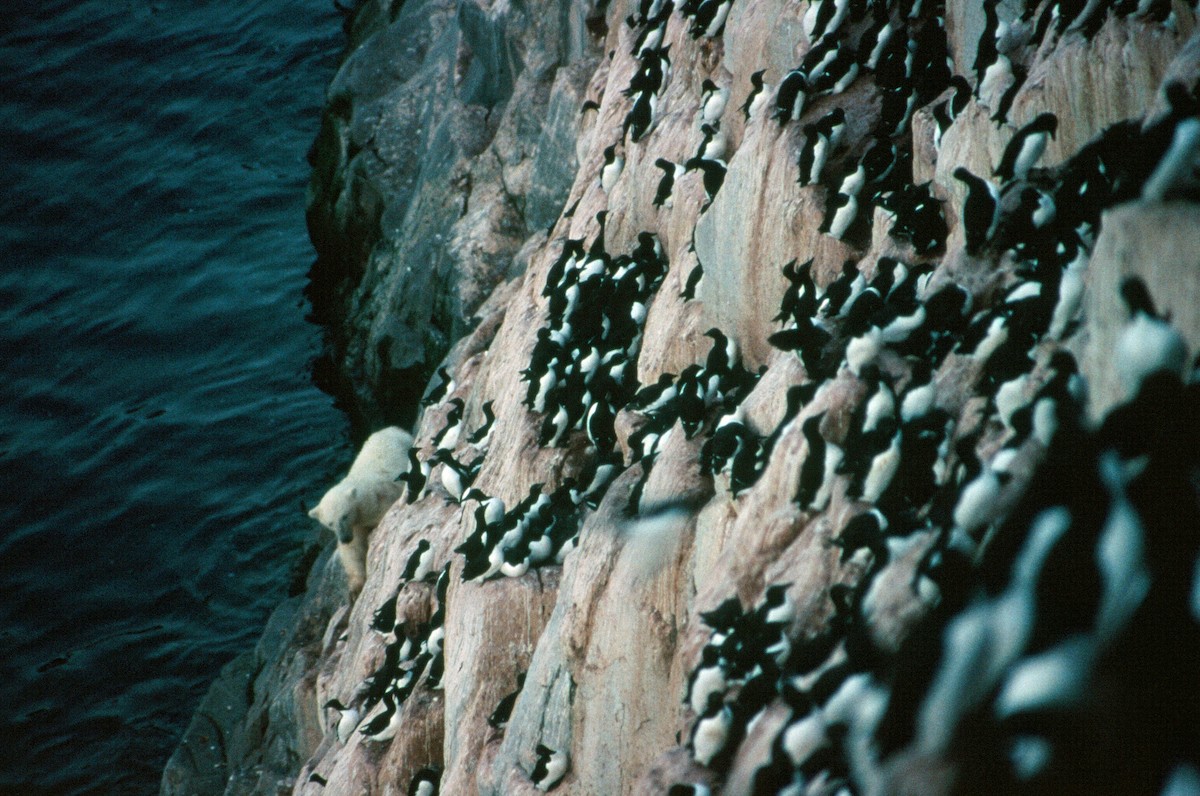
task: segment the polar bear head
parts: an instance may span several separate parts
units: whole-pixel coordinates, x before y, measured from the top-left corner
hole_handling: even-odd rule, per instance
[[[360,500],[360,490],[358,485],[349,481],[343,481],[329,490],[323,497],[317,506],[308,512],[309,516],[334,533],[341,544],[348,544],[352,541],[354,528],[358,520]]]
[[[391,480],[367,480],[348,478],[330,489],[315,508],[308,512],[309,516],[334,533],[341,544],[350,544],[356,533],[365,535],[375,527],[402,491],[402,486]]]

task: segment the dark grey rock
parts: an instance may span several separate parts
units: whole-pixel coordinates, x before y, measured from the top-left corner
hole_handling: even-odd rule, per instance
[[[340,565],[333,561],[331,546],[322,551],[309,574],[307,591],[280,604],[272,613],[257,646],[226,665],[201,702],[163,774],[160,793],[194,796],[290,792],[291,781],[323,734],[315,692],[315,663],[321,652],[322,635],[335,611],[346,602],[346,583]]]
[[[582,91],[596,64],[585,28],[586,7],[563,0],[550,9],[528,9],[519,4],[488,6],[466,1],[411,0],[394,10],[368,2],[351,24],[351,47],[330,88],[321,131],[314,145],[308,219],[318,257],[310,293],[317,319],[330,324],[333,363],[355,412],[370,425],[391,422],[410,424],[427,377],[452,343],[468,332],[475,309],[501,280],[521,271],[513,256],[532,233],[546,228],[560,211],[575,173],[574,142]],[[482,218],[471,211],[499,197],[504,203]]]

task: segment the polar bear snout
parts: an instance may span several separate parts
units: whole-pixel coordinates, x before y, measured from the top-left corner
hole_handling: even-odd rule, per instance
[[[350,544],[353,540],[354,535],[353,524],[349,515],[345,515],[338,520],[336,525],[335,534],[340,544]]]

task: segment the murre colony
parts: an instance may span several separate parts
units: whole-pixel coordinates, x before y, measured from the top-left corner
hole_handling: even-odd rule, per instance
[[[772,794],[1007,793],[1184,793],[1200,779],[1200,469],[1200,389],[1185,339],[1171,322],[1176,297],[1131,273],[1120,282],[1121,319],[1082,318],[1086,276],[1110,207],[1194,196],[1198,97],[1182,79],[1165,82],[1155,114],[1114,122],[1065,150],[1062,111],[1030,107],[1022,94],[1034,55],[1126,25],[1173,31],[1196,16],[1184,3],[983,2],[983,27],[970,63],[959,63],[949,49],[943,3],[932,0],[819,0],[798,6],[795,65],[776,74],[756,68],[737,82],[715,65],[689,83],[678,77],[683,52],[714,57],[740,0],[645,0],[629,5],[608,64],[609,90],[586,101],[599,118],[570,203],[526,273],[496,337],[520,350],[520,364],[489,372],[487,345],[448,361],[431,388],[404,476],[403,510],[449,518],[405,537],[403,576],[383,584],[368,560],[367,593],[388,599],[349,615],[376,637],[378,664],[347,693],[328,694],[328,733],[354,755],[403,739],[413,693],[438,690],[477,657],[455,651],[481,642],[445,632],[445,614],[462,599],[515,599],[619,576],[597,563],[599,550],[663,548],[624,586],[683,593],[678,614],[645,612],[645,624],[670,625],[661,687],[676,737],[655,736],[629,792]],[[461,720],[486,726],[454,760],[405,752],[413,787],[436,793],[439,767],[460,786],[598,792],[598,720],[573,711],[577,683],[595,677],[583,632],[538,620],[558,635],[512,653],[512,675],[454,696]],[[699,240],[698,226],[733,212],[723,198],[745,174],[739,153],[774,151],[807,246],[761,265],[775,286],[752,322],[729,310],[729,276]],[[1120,324],[1111,359],[1124,395],[1099,423],[1087,421],[1087,388],[1075,358],[1088,323]],[[969,118],[997,136],[996,155],[947,163]],[[660,131],[687,126],[686,146],[657,147]],[[595,605],[562,605],[554,616],[594,618]],[[919,158],[932,158],[938,174],[918,183]],[[312,761],[311,774],[326,778],[334,754]],[[700,523],[722,529],[722,539],[701,538]],[[479,774],[463,759],[488,750]]]

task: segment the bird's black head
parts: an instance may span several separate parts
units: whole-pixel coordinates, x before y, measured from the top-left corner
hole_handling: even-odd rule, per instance
[[[932,365],[928,360],[921,358],[916,358],[911,371],[911,382],[915,384],[922,384],[926,383],[931,379],[932,373]]]
[[[1158,317],[1150,293],[1143,280],[1136,276],[1125,277],[1121,285],[1120,291],[1123,299],[1131,316],[1142,313],[1152,317]]]
[[[881,380],[881,373],[877,363],[871,363],[864,366],[860,371],[860,379],[869,384],[873,384]]]
[[[1190,88],[1180,80],[1173,80],[1166,84],[1164,91],[1170,107],[1170,116],[1177,119],[1195,115],[1200,111],[1200,102],[1197,98],[1195,90]]]
[[[787,583],[774,584],[767,589],[764,596],[765,601],[769,604],[776,605],[780,604],[785,600],[787,590],[793,584]]]
[[[798,411],[801,407],[811,401],[820,385],[814,381],[798,385],[789,388],[786,394],[787,407],[789,413],[793,414]]]
[[[1058,120],[1055,114],[1047,112],[1039,115],[1030,123],[1030,130],[1038,132],[1048,132],[1052,138],[1056,137],[1056,133],[1058,128]]]
[[[1058,349],[1053,354],[1049,362],[1049,367],[1053,370],[1059,373],[1075,373],[1079,370],[1075,357],[1068,351],[1064,349]]]

